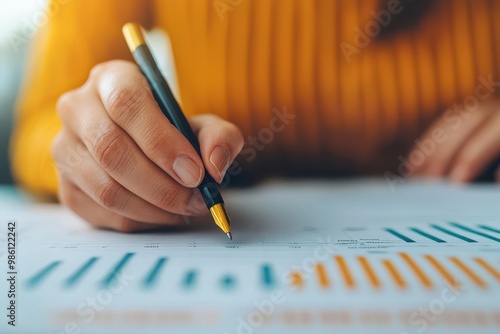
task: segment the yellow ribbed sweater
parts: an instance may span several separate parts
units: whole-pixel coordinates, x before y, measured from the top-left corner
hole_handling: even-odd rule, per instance
[[[113,59],[131,59],[121,33],[121,26],[128,21],[138,22],[148,27],[163,27],[171,38],[177,69],[182,104],[186,114],[214,113],[236,123],[248,137],[270,126],[274,108],[297,116],[258,153],[255,166],[263,174],[269,170],[310,172],[331,171],[378,172],[398,164],[397,156],[404,153],[411,143],[440,113],[474,92],[478,75],[500,77],[500,0],[449,0],[433,1],[433,7],[418,24],[387,39],[373,38],[347,60],[341,45],[355,46],[356,27],[364,31],[367,23],[374,20],[371,12],[380,10],[378,0],[158,0],[154,1],[136,0],[75,0],[69,1],[51,0],[61,8],[41,31],[31,52],[31,61],[19,107],[19,117],[12,144],[13,172],[18,181],[33,191],[42,194],[56,194],[57,180],[50,152],[50,143],[61,125],[55,110],[56,99],[63,93],[82,85],[94,64]]]

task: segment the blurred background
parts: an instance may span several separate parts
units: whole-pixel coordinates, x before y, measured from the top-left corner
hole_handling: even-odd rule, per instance
[[[46,23],[43,19],[36,25],[32,24],[43,12],[50,0],[0,0],[0,119],[0,184],[8,184],[13,182],[11,173],[8,153],[9,141],[15,117],[14,113],[17,96],[21,87],[25,64],[29,48],[37,29],[42,28]],[[174,67],[173,58],[168,38],[161,30],[154,30],[147,34],[153,48],[153,53],[163,61],[159,63],[160,68],[171,84],[174,94],[177,95],[176,75]]]
[[[15,43],[15,38],[22,29],[26,29],[26,20],[34,13],[45,5],[47,1],[39,0],[18,0],[14,1],[6,0],[0,0],[0,38],[0,184],[11,183],[12,179],[9,166],[8,151],[8,144],[14,118],[15,101],[18,93],[23,75],[23,65],[25,61],[30,40],[25,40],[21,43]]]

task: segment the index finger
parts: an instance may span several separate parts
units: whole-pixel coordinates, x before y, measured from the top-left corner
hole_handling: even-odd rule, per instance
[[[186,138],[173,126],[162,112],[155,100],[146,79],[135,64],[122,61],[116,61],[103,66],[113,66],[113,71],[96,69],[97,83],[97,91],[107,112],[115,123],[127,132],[149,159],[170,175],[184,186],[193,188],[199,185],[204,175],[204,166],[198,154]]]

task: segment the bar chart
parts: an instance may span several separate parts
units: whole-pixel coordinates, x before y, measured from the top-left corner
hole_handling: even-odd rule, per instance
[[[411,227],[404,229],[386,228],[385,231],[407,243],[415,243],[415,241],[411,234],[415,234],[425,238],[428,241],[432,241],[438,243],[443,243],[460,241],[468,243],[475,243],[487,241],[492,241],[500,243],[500,230],[484,225],[479,225],[472,227],[467,226],[463,224],[452,222],[439,225],[435,224],[431,224],[423,228]],[[475,235],[475,239],[463,233]]]
[[[500,322],[500,218],[495,205],[500,198],[495,191],[471,189],[474,199],[451,188],[418,189],[389,191],[385,187],[347,186],[340,183],[333,186],[318,184],[310,188],[279,186],[244,192],[228,197],[228,207],[234,208],[234,241],[222,238],[211,222],[193,220],[187,227],[136,234],[126,234],[93,229],[66,210],[56,207],[45,207],[19,214],[19,270],[19,318],[24,320],[22,333],[63,333],[67,331],[90,333],[194,333],[330,333],[338,331],[344,333],[498,333]],[[50,219],[41,220],[41,212],[50,212]]]
[[[375,290],[392,289],[403,290],[431,290],[444,284],[451,287],[484,290],[500,287],[500,256],[467,256],[420,254],[412,254],[401,252],[385,256],[361,255],[334,255],[324,262],[317,262],[306,268],[283,270],[283,266],[276,266],[271,262],[262,263],[254,268],[255,286],[240,287],[245,290],[250,288],[265,290],[277,288],[289,288],[296,291],[311,287],[334,293],[339,290],[356,290],[360,285]],[[64,266],[64,262],[60,260],[53,261],[41,267],[24,282],[29,289],[36,289],[45,284],[56,284],[67,290],[78,287],[88,274],[92,278],[84,284],[91,284],[98,288],[106,288],[114,284],[119,274],[124,271],[137,273],[140,283],[138,289],[156,289],[158,283],[164,275],[176,277],[179,284],[174,288],[187,291],[197,289],[214,289],[219,288],[224,292],[231,293],[237,291],[239,280],[239,268],[235,268],[233,273],[227,272],[215,273],[213,282],[200,284],[206,271],[214,271],[210,266],[201,266],[197,268],[189,268],[181,273],[174,265],[169,267],[170,257],[161,257],[154,259],[150,268],[142,272],[137,272],[134,261],[141,261],[136,253],[125,253],[103,273],[92,272],[94,267],[101,258],[95,257],[83,260],[76,270],[65,277],[58,276],[58,269]]]

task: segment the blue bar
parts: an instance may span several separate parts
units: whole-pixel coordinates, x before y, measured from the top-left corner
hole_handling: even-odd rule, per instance
[[[500,242],[500,239],[485,233],[478,231],[475,230],[463,225],[457,223],[451,222],[450,223],[451,225],[461,229],[468,232],[484,237],[497,242]]]
[[[414,240],[407,237],[392,229],[388,228],[385,229],[385,230],[395,236],[399,238],[408,243],[415,243],[415,241]]]
[[[146,277],[144,281],[144,286],[148,287],[152,287],[156,282],[161,272],[163,267],[167,260],[168,259],[164,257],[160,257],[152,269]]]
[[[85,263],[72,275],[66,280],[64,284],[66,288],[69,288],[74,286],[83,276],[93,265],[98,259],[97,257],[92,257]]]
[[[413,227],[409,229],[416,233],[420,234],[420,235],[428,238],[436,242],[441,243],[446,243],[446,241],[434,236],[423,231],[419,229]]]
[[[114,283],[121,270],[122,270],[134,254],[135,253],[127,253],[115,266],[107,276],[103,279],[102,284],[104,287],[108,287],[110,284]]]
[[[488,231],[500,234],[500,230],[484,225],[479,225],[477,226],[483,229],[488,230]]]
[[[187,289],[191,289],[195,286],[197,279],[197,271],[193,269],[194,270],[189,270],[186,274],[186,275],[183,281],[183,286]]]
[[[62,263],[61,261],[54,261],[40,271],[27,281],[27,285],[29,288],[33,288],[40,284],[46,277]]]
[[[478,242],[474,240],[456,233],[441,227],[437,225],[431,225],[431,227],[449,235],[460,239],[467,242],[472,243],[476,243]]]
[[[231,275],[225,275],[221,280],[221,285],[225,290],[229,290],[234,288],[236,286],[236,282],[235,278]]]
[[[262,278],[262,282],[264,287],[267,288],[273,288],[275,285],[275,281],[274,276],[272,272],[271,266],[268,264],[264,264],[261,268]]]

